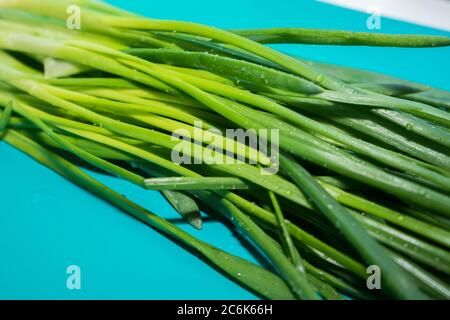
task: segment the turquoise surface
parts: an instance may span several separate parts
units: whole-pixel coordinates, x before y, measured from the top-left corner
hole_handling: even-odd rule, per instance
[[[253,299],[258,298],[220,274],[201,260],[162,235],[68,182],[5,143],[0,144],[0,299],[32,299]],[[250,28],[274,26],[332,28],[366,31],[366,20],[368,15],[312,1],[295,0],[259,1],[242,0],[194,1],[139,1],[111,0],[110,3],[151,17],[194,21],[224,28]],[[450,48],[426,49],[296,46],[277,46],[287,52],[308,58],[369,69],[426,83],[449,90]],[[185,226],[174,211],[157,192],[144,191],[118,179],[94,173],[95,177],[156,213],[170,219],[197,236],[237,255],[256,261],[255,257],[234,233],[219,221],[206,220],[203,232]],[[381,31],[388,33],[416,33],[447,34],[443,32],[383,18]],[[66,286],[68,265],[78,265],[81,269],[81,290],[68,290]]]

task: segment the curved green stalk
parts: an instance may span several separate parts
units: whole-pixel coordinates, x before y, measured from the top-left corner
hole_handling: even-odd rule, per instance
[[[314,288],[324,299],[329,300],[345,300],[343,296],[336,291],[332,286],[325,282],[319,279],[313,275],[308,273],[307,277],[309,281]]]
[[[394,260],[398,264],[403,268],[411,273],[414,277],[420,281],[424,291],[432,295],[436,298],[445,299],[450,299],[450,288],[448,284],[443,281],[418,265],[402,256],[394,251],[389,251]]]
[[[417,101],[436,106],[443,107],[450,107],[450,92],[430,87],[429,86],[406,80],[397,78],[374,72],[330,64],[302,60],[301,60],[314,66],[323,72],[339,79],[347,83],[358,84],[364,83],[367,84],[375,84],[373,85],[390,83],[402,86],[408,88],[412,92],[416,91],[418,93],[411,93],[403,95],[402,98]]]
[[[352,136],[337,128],[304,116],[289,109],[280,106],[279,110],[272,109],[272,112],[282,116],[286,119],[302,128],[318,133],[325,137],[333,139],[341,143],[349,149],[362,155],[367,156],[386,165],[426,179],[434,183],[444,190],[450,191],[450,181],[448,176],[443,175],[439,169],[426,163],[402,155]],[[234,102],[233,106],[239,110],[243,114],[253,118],[261,120],[266,119],[264,126],[279,128],[283,132],[291,131],[288,133],[290,137],[311,142],[315,139],[310,136],[306,139],[301,133],[297,127],[294,127],[283,121],[271,118],[262,113],[258,113]],[[323,150],[331,151],[330,147]]]
[[[375,186],[384,189],[401,197],[405,197],[410,201],[418,202],[425,207],[432,207],[439,212],[446,214],[446,209],[443,210],[443,206],[450,208],[450,199],[431,190],[395,176],[390,176],[385,172],[378,171],[376,172],[369,167],[362,168],[356,169],[357,162],[353,166],[347,166],[342,162],[331,161],[324,166],[331,168],[337,168],[339,165],[339,171],[346,173],[351,177],[359,179],[367,182],[367,176],[371,175],[369,181]],[[158,78],[169,82],[174,86],[198,99],[210,107],[217,112],[228,118],[232,121],[241,125],[245,128],[252,127],[258,127],[254,122],[245,117],[228,107],[222,102],[182,80],[173,76],[168,75],[156,74],[157,67],[147,62],[145,66],[137,64],[136,62],[128,61],[127,63]],[[287,148],[289,152],[294,152],[299,155],[322,165],[325,157],[317,157],[313,154],[318,150],[313,150],[305,145],[294,140],[283,137],[280,146]],[[411,192],[416,193],[420,193],[420,197],[411,197]],[[95,46],[89,46],[99,50],[106,51]],[[122,55],[112,51],[111,54]],[[198,80],[202,82],[207,80]],[[427,196],[422,198],[426,194]]]
[[[316,99],[307,99],[296,97],[277,97],[291,105],[313,114],[330,119],[335,122],[351,128],[357,131],[370,136],[409,154],[410,155],[421,159],[425,161],[450,170],[450,155],[448,150],[419,137],[414,137],[407,131],[400,130],[395,126],[390,124],[374,115],[370,115],[360,109],[351,107],[343,104]]]
[[[161,193],[165,198],[180,215],[187,222],[196,229],[200,230],[202,229],[203,221],[198,205],[194,198],[187,194],[183,192],[168,190],[162,190]],[[134,168],[138,168],[151,175],[152,176],[157,177],[161,176],[158,174],[154,170],[150,170],[149,167],[141,162],[135,161],[132,159],[126,159]]]
[[[269,28],[265,29],[229,30],[234,33],[251,39],[260,43],[291,43],[306,44],[329,45],[366,46],[406,47],[435,47],[450,46],[450,37],[442,36],[399,34],[383,34],[364,32],[359,32],[336,30],[317,29],[295,28]]]
[[[305,261],[305,268],[308,272],[308,273],[313,275],[317,278],[329,284],[344,294],[348,295],[351,297],[361,299],[371,299],[367,292],[363,292],[361,289],[353,287],[353,286],[341,279],[312,265],[309,262]]]
[[[423,103],[383,95],[372,92],[372,93],[366,95],[350,94],[345,92],[333,91],[324,91],[313,96],[319,98],[326,100],[337,102],[362,106],[368,106],[380,108],[386,108],[403,111],[413,114],[428,120],[433,121],[446,127],[450,127],[450,116],[447,112]],[[449,147],[448,138],[449,133],[429,125],[429,132],[433,134],[431,138],[432,140]],[[426,127],[426,123],[421,123],[422,127]],[[414,123],[410,124],[412,131]]]
[[[328,184],[319,181],[334,198],[340,203],[347,206],[383,219],[393,224],[414,232],[434,241],[450,249],[450,233],[443,229],[422,221],[400,213],[396,211],[383,206],[339,189]]]
[[[450,275],[450,253],[447,251],[436,246],[414,237],[400,230],[394,228],[386,224],[352,211],[350,214],[364,226],[373,237],[386,246],[394,249],[422,263],[435,269]]]
[[[391,259],[388,254],[376,241],[372,239],[351,215],[330,196],[301,166],[286,157],[282,156],[280,159],[286,170],[298,186],[302,188],[312,201],[329,220],[334,225],[336,229],[342,233],[364,259],[369,264],[374,264],[379,266],[383,273],[383,280],[388,290],[394,295],[399,298],[416,299],[424,297],[408,274],[398,267]]]
[[[281,241],[286,254],[294,265],[300,272],[305,273],[304,266],[301,258],[296,248],[295,247],[290,234],[288,230],[284,216],[276,196],[273,192],[269,191],[269,196],[271,200],[280,231],[280,235]]]
[[[155,62],[184,67],[206,70],[214,73],[219,74],[234,80],[236,84],[245,85],[247,83],[254,85],[269,86],[284,89],[289,91],[307,94],[313,94],[321,92],[321,88],[302,78],[293,75],[245,61],[228,58],[201,52],[196,52],[168,50],[154,49],[128,49],[126,52],[141,58]]]
[[[145,188],[149,190],[219,190],[231,190],[248,189],[248,184],[238,178],[230,177],[161,177],[159,178],[153,178],[145,179]]]
[[[240,225],[243,224],[258,246],[260,246],[282,273],[296,294],[299,298],[314,299],[317,297],[306,281],[307,280],[295,275],[292,271],[296,269],[291,265],[281,252],[271,245],[269,240],[265,240],[265,234],[248,218],[229,202],[219,201],[232,212],[234,219],[238,220]],[[120,174],[120,176],[141,186],[145,186],[144,179],[137,175],[99,158],[79,148],[57,135],[38,118],[33,115],[20,106],[16,104],[13,107],[15,111],[24,116],[36,124],[42,130],[58,143],[86,161],[107,171],[115,175]]]
[[[305,275],[299,272],[296,267],[292,264],[284,254],[279,246],[275,243],[273,239],[266,235],[264,231],[245,214],[229,201],[209,192],[203,191],[197,191],[196,194],[201,200],[211,205],[215,205],[220,212],[230,219],[243,234],[251,238],[255,243],[274,264],[277,270],[287,282],[297,296],[302,299],[310,299],[315,300],[319,298],[310,285]]]
[[[12,110],[13,110],[12,106],[12,102],[7,104],[0,116],[0,141],[3,136],[6,130],[8,124],[11,118]]]
[[[363,268],[359,266],[356,262],[305,232],[298,227],[286,221],[289,230],[295,239],[313,247],[334,259],[354,272],[359,275],[364,276],[365,272]],[[240,206],[257,217],[266,221],[273,225],[278,225],[273,214],[263,209],[235,194],[230,193],[226,193],[225,197],[234,203]],[[149,157],[148,153],[143,153],[135,149],[131,149],[127,144],[119,144],[114,140],[109,140],[105,141],[103,137],[99,140],[100,136],[94,136],[85,132],[70,130],[69,131],[80,134],[87,138],[92,138],[97,137],[96,141],[102,141],[114,146],[119,150],[126,150],[152,162],[165,165],[154,157]],[[181,167],[176,166],[171,169],[182,174],[192,175],[189,171],[180,171]],[[128,157],[121,154],[117,155],[115,150],[112,157],[129,161]],[[63,127],[71,120],[66,120],[62,122],[64,125],[59,124],[60,127],[67,130],[72,127],[78,127],[70,123],[68,128]],[[86,128],[82,125],[82,129],[96,129],[94,130],[102,134],[106,129],[95,127]],[[99,145],[89,149],[95,153],[102,152],[100,147],[103,145]],[[47,119],[58,125],[59,122],[56,119],[47,117]],[[110,156],[111,152],[108,148],[107,154]],[[303,201],[304,205],[308,205],[306,201]]]
[[[72,164],[48,150],[43,148],[32,141],[16,133],[10,131],[5,140],[45,165],[54,170],[61,175],[128,213],[132,216],[167,235],[178,239],[204,256],[212,263],[227,274],[236,281],[250,288],[265,297],[272,299],[293,299],[294,297],[284,281],[272,273],[243,259],[227,253],[195,238],[186,232],[125,198],[94,179]]]

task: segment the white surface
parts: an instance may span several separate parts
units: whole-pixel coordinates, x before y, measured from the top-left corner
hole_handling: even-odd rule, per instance
[[[342,6],[369,13],[374,13],[383,16],[439,29],[450,31],[450,1],[446,0],[320,0],[318,1]]]

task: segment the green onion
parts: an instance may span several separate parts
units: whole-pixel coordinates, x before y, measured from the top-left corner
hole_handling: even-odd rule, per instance
[[[145,188],[151,190],[224,190],[228,190],[247,189],[248,185],[240,179],[231,177],[204,177],[200,178],[190,177],[164,177],[160,178],[150,178],[144,180]]]
[[[450,273],[450,217],[450,93],[421,84],[376,73],[306,60],[279,52],[264,43],[286,43],[412,47],[450,46],[449,38],[438,36],[369,34],[334,30],[292,29],[284,28],[228,31],[189,22],[145,18],[97,1],[83,0],[17,0],[0,2],[0,134],[4,140],[65,177],[163,233],[182,242],[237,282],[266,299],[343,299],[343,295],[357,299],[449,299],[447,278]],[[208,226],[201,213],[222,215],[230,221],[229,226],[260,251],[267,263],[262,267],[226,253],[196,238],[96,181],[78,167],[83,163],[88,163],[103,172],[149,190],[158,190],[186,223],[199,230]],[[66,29],[66,7],[71,4],[79,5],[83,13],[83,29],[75,31]],[[368,267],[373,265],[380,267],[382,288],[376,291],[367,289]],[[181,164],[173,160],[175,150],[184,156]]]
[[[296,163],[288,158],[282,157],[281,162],[289,173],[294,181],[300,186],[302,186],[313,202],[320,210],[334,225],[338,231],[342,232],[369,264],[377,264],[384,272],[385,281],[392,293],[399,297],[415,299],[424,297],[419,290],[411,280],[409,276],[390,260],[380,245],[369,236],[349,214],[329,195],[325,192],[322,188],[309,174],[306,170]]]
[[[12,110],[12,102],[8,104],[7,104],[6,108],[5,108],[0,117],[0,137],[2,137],[11,118]]]
[[[331,45],[355,45],[378,46],[407,47],[433,47],[446,46],[450,45],[450,38],[445,36],[429,36],[402,34],[404,35],[377,34],[365,32],[357,32],[333,30],[295,28],[271,28],[269,29],[243,30],[232,30],[232,32],[251,39],[260,43],[291,43],[308,44]]]
[[[15,132],[9,132],[6,138],[6,141],[55,171],[63,176],[121,209],[127,212],[135,218],[164,233],[168,236],[180,240],[197,251],[204,256],[215,265],[237,281],[249,287],[265,297],[273,299],[290,299],[294,298],[283,280],[272,273],[239,257],[229,254],[206,243],[199,240],[170,223],[136,204],[110,189],[85,173],[80,169],[64,159],[23,136]]]

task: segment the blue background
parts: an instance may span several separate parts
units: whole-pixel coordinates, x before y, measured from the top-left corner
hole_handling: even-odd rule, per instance
[[[0,144],[0,298],[55,299],[254,299],[254,295],[221,275],[202,261],[160,234],[79,188],[4,143]],[[288,26],[347,29],[365,31],[368,15],[312,1],[296,0],[279,0],[155,1],[137,1],[111,0],[110,3],[151,17],[194,21],[224,28],[246,28]],[[426,83],[449,90],[450,48],[421,49],[297,46],[277,46],[284,51],[308,58],[369,69]],[[200,238],[208,241],[223,249],[254,261],[254,257],[233,233],[219,221],[210,220],[205,223],[203,232],[185,226],[174,211],[158,193],[145,191],[117,179],[94,173],[95,177],[154,212],[171,219]],[[382,33],[420,33],[447,34],[443,32],[382,18]],[[82,276],[82,290],[67,290],[66,285],[66,268],[71,264],[80,265]]]

